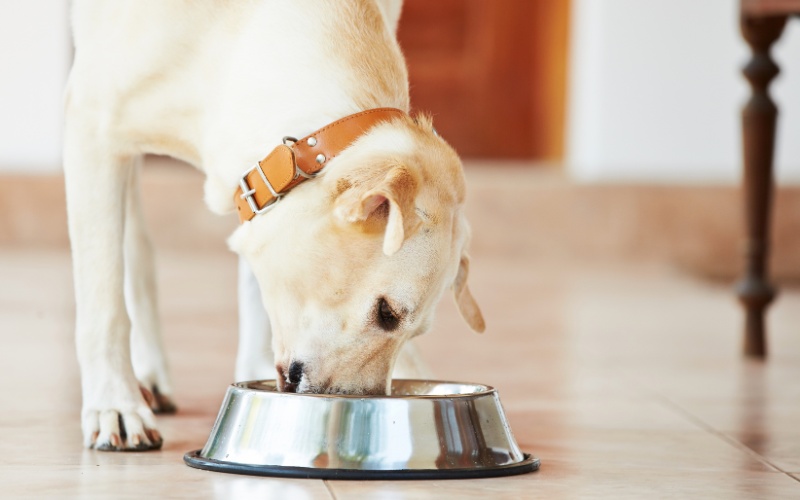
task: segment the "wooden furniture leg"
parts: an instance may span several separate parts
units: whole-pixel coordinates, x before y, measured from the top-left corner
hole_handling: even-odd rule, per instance
[[[751,95],[742,112],[744,167],[744,196],[746,215],[746,265],[744,275],[737,286],[737,292],[746,312],[744,355],[761,358],[766,357],[765,326],[765,313],[775,294],[775,290],[768,280],[768,269],[770,212],[773,188],[773,158],[777,111],[777,107],[770,97],[768,90],[771,81],[780,71],[770,55],[770,47],[780,36],[786,21],[786,16],[751,16],[744,14],[741,19],[742,34],[752,50],[752,56],[743,71],[751,87]]]

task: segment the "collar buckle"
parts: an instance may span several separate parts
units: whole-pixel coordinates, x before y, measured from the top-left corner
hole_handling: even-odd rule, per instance
[[[239,195],[241,199],[245,200],[255,216],[266,212],[273,208],[282,198],[285,194],[276,192],[276,191],[265,174],[259,161],[254,166],[247,170],[242,176],[239,182],[242,193]],[[258,207],[255,197],[256,189],[250,186],[247,180],[248,175],[255,170],[257,170],[261,178],[273,197],[273,200],[262,207]],[[295,167],[297,170],[296,162]]]

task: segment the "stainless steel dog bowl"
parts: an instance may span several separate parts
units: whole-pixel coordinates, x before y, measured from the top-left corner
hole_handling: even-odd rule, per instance
[[[229,388],[205,448],[185,454],[184,459],[189,466],[214,471],[260,475],[330,479],[427,479],[493,477],[525,473],[538,469],[540,460],[520,452],[507,422],[496,390],[486,385],[420,380],[394,380],[391,396],[355,396],[279,393],[274,380],[234,383]]]

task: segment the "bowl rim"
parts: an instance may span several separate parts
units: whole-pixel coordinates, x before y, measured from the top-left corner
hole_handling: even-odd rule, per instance
[[[540,459],[523,452],[523,459],[515,463],[498,466],[449,469],[333,469],[263,464],[250,464],[226,461],[203,457],[200,449],[184,453],[183,459],[185,464],[194,468],[210,471],[236,474],[304,479],[377,480],[430,480],[471,479],[499,477],[518,475],[536,471],[540,469]]]
[[[277,379],[264,379],[234,382],[228,388],[244,392],[265,393],[281,397],[296,397],[330,399],[375,400],[427,400],[450,399],[472,399],[497,394],[497,389],[486,384],[432,379],[393,379],[398,381],[419,382],[434,384],[440,384],[470,386],[483,388],[480,391],[456,394],[440,394],[432,395],[428,394],[412,395],[364,395],[342,394],[296,393],[287,393],[276,391],[270,391],[257,389],[247,386],[247,384],[262,383],[271,381],[277,383]]]

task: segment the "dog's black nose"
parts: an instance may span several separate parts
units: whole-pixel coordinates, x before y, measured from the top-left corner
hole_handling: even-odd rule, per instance
[[[290,365],[288,373],[288,382],[294,385],[299,384],[302,378],[304,366],[303,363],[297,361],[293,361]]]
[[[302,381],[304,366],[302,362],[292,361],[287,372],[284,365],[276,365],[276,369],[278,373],[279,381],[279,388],[282,392],[295,393],[300,382]]]

